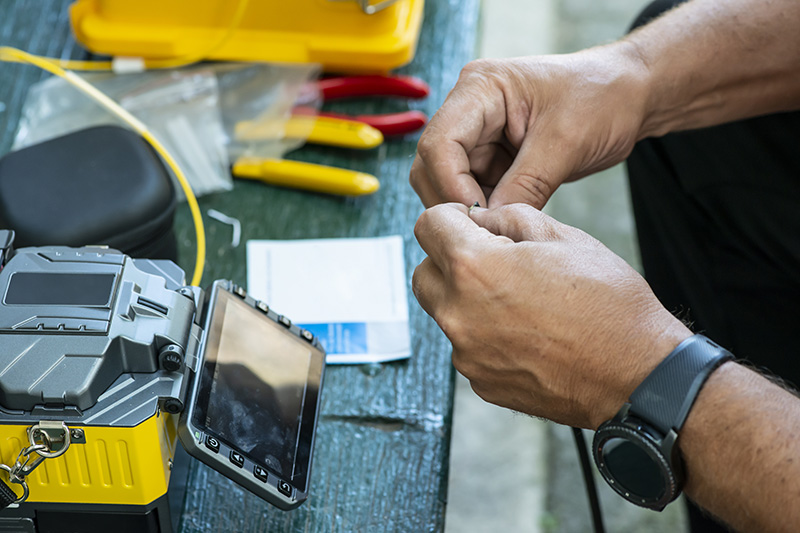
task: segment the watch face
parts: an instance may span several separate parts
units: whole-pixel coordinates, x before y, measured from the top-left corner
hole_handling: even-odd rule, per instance
[[[680,491],[680,482],[673,469],[673,462],[680,459],[673,457],[673,435],[666,439],[662,438],[655,430],[631,418],[621,421],[614,420],[602,424],[596,433],[593,444],[594,457],[599,470],[611,487],[628,501],[644,507],[660,510],[677,497]],[[676,464],[677,470],[681,469],[680,464]]]
[[[646,500],[659,500],[663,495],[667,481],[662,474],[655,461],[641,448],[632,442],[615,436],[603,444],[602,451],[603,461],[618,487],[624,489],[628,493]]]

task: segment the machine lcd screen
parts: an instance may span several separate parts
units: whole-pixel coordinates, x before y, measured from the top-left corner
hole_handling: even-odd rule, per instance
[[[112,297],[116,278],[115,274],[79,273],[23,272],[16,272],[11,276],[4,300],[6,305],[42,305],[65,306],[88,306],[101,307],[109,305]]]
[[[317,403],[324,355],[321,351],[299,337],[289,334],[285,328],[227,291],[219,290],[209,324],[207,344],[192,423],[218,437],[301,490],[306,490]]]

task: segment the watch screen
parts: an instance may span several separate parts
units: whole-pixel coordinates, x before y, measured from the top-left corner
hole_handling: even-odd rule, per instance
[[[662,497],[665,491],[666,481],[654,460],[646,454],[643,449],[629,441],[619,438],[611,438],[603,444],[603,460],[608,470],[618,484],[631,494],[647,500],[656,500]]]

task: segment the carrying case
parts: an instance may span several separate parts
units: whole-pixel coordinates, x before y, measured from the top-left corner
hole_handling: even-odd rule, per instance
[[[10,153],[0,159],[0,228],[15,230],[15,247],[55,245],[77,246],[92,245],[107,245],[135,258],[166,259],[177,261],[177,250],[173,221],[177,201],[176,192],[168,171],[154,150],[135,132],[116,126],[97,126],[72,133]]]

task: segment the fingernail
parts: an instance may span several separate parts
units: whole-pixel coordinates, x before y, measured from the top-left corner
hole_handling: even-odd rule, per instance
[[[477,207],[480,207],[480,205],[478,201],[475,202],[475,203],[468,208],[468,213],[471,214],[472,210]]]

